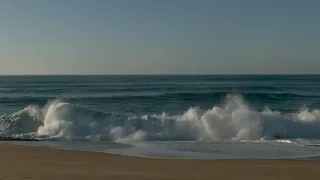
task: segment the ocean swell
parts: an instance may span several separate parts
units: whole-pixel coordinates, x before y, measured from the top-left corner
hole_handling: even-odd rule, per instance
[[[246,102],[241,95],[228,95],[222,104],[205,110],[198,107],[191,107],[185,113],[172,115],[166,113],[129,116],[94,111],[72,104],[57,100],[48,103],[45,107],[29,106],[24,109],[12,114],[5,114],[0,117],[0,136],[5,137],[17,137],[43,139],[48,139],[52,138],[60,140],[102,140],[115,141],[119,140],[176,141],[207,141],[230,140],[284,139],[320,139],[320,110],[316,109],[312,110],[308,110],[308,108],[302,108],[299,112],[287,114],[271,110],[267,107],[262,111],[257,111],[251,108]]]

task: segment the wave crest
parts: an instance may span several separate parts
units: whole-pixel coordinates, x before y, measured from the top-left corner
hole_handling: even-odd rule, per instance
[[[215,106],[207,111],[197,107],[190,107],[185,113],[178,115],[169,115],[165,113],[134,116],[129,117],[122,115],[117,115],[89,110],[75,105],[56,100],[49,103],[43,108],[36,106],[29,106],[22,110],[9,115],[2,115],[0,118],[0,135],[7,137],[20,137],[44,139],[49,138],[72,140],[149,140],[178,141],[205,141],[228,140],[246,140],[269,139],[293,139],[297,138],[320,139],[320,110],[317,109],[309,111],[308,108],[302,108],[298,113],[285,114],[265,108],[263,111],[255,111],[247,104],[241,95],[229,94],[225,99],[221,106]]]

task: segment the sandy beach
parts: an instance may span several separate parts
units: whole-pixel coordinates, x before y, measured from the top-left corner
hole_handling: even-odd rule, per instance
[[[83,180],[106,179],[126,179],[130,180],[157,179],[219,179],[223,180],[230,179],[244,180],[252,179],[256,180],[275,179],[279,180],[310,179],[320,179],[320,161],[302,161],[280,160],[221,160],[217,161],[207,160],[179,160],[157,159],[133,157],[103,153],[61,150],[44,147],[33,147],[4,144],[0,144],[0,156],[1,160],[0,167],[0,180],[27,179],[76,179]]]

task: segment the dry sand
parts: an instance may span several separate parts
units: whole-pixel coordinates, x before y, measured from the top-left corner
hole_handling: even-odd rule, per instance
[[[320,180],[320,161],[260,160],[219,160],[215,161],[209,160],[175,160],[155,159],[132,157],[102,153],[59,150],[43,147],[32,147],[4,144],[0,144],[0,180],[25,179],[57,179],[61,180],[65,179],[90,180],[100,179],[133,180],[181,179],[181,180],[192,179],[199,179],[227,180],[231,179],[238,180],[263,180],[267,179],[280,180],[289,180],[302,179],[309,180],[311,179]]]

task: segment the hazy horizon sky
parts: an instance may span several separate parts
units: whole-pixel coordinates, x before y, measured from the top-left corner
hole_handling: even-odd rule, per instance
[[[320,73],[320,1],[314,0],[267,0],[263,1],[251,0],[27,0],[0,0],[0,74],[151,74],[300,74],[315,74]]]

